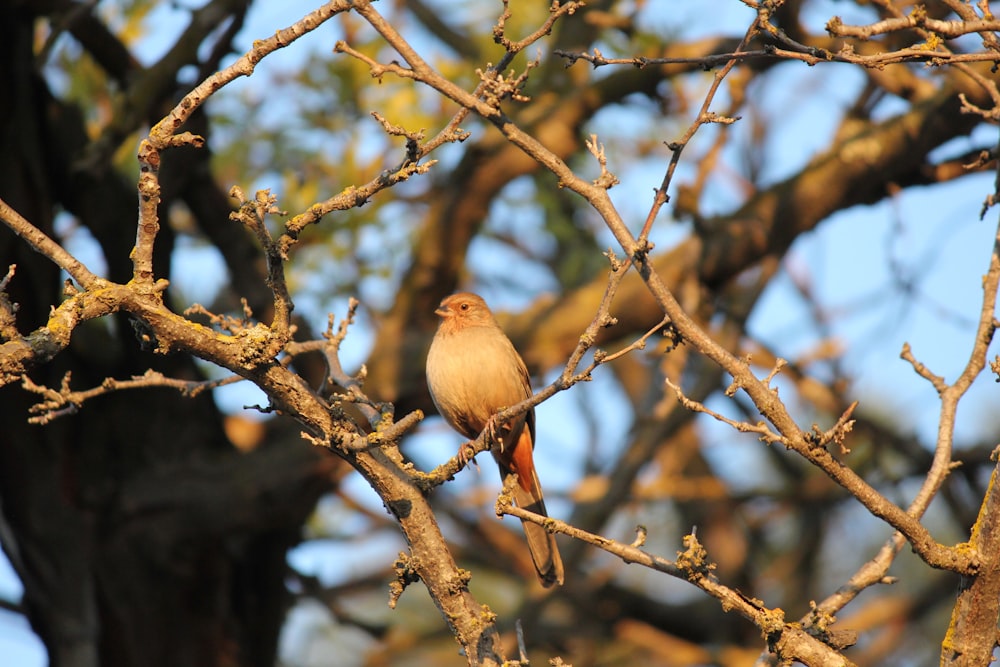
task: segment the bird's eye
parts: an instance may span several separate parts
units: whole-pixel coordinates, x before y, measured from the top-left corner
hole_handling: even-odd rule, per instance
[[[464,302],[460,305],[460,309],[464,311],[468,310],[470,306],[470,304],[466,302]]]

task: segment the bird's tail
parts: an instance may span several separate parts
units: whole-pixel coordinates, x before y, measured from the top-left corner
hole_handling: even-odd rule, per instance
[[[531,436],[526,427],[510,457],[510,470],[502,470],[505,476],[511,472],[518,473],[518,482],[513,489],[513,497],[516,505],[523,509],[547,517],[542,490],[533,464]],[[562,585],[564,580],[564,568],[554,535],[540,525],[522,519],[522,524],[531,556],[539,579],[544,587],[549,587],[555,584]]]

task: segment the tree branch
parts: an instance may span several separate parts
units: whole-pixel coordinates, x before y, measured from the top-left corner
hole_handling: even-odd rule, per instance
[[[548,531],[567,535],[619,557],[625,563],[635,563],[689,582],[719,601],[724,610],[734,610],[758,627],[771,650],[789,660],[798,660],[809,666],[841,665],[848,667],[854,665],[835,649],[803,631],[797,624],[785,622],[783,610],[768,609],[762,601],[747,596],[720,583],[714,574],[715,566],[708,558],[708,554],[693,532],[683,538],[685,550],[677,552],[677,560],[671,561],[652,555],[641,549],[645,529],[640,525],[636,542],[627,544],[592,534],[574,527],[564,522],[537,514],[512,505],[510,489],[515,479],[511,475],[505,484],[505,490],[498,498],[496,509],[498,516],[509,515],[541,525]]]

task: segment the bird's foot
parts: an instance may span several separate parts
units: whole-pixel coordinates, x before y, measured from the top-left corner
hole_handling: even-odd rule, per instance
[[[477,453],[474,445],[474,441],[470,441],[463,444],[460,448],[458,454],[459,462],[461,466],[460,469],[465,469],[466,467],[473,466],[479,469],[474,458]]]
[[[487,435],[490,446],[501,453],[504,451],[504,442],[500,427],[501,426],[497,419],[497,415],[493,414],[488,420],[484,429]]]

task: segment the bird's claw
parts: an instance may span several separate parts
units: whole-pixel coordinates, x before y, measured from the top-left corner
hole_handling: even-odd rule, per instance
[[[503,437],[498,432],[500,426],[495,413],[488,420],[484,429],[487,434],[491,446],[496,446],[498,450],[501,454],[504,450],[504,444]]]
[[[460,469],[464,469],[470,465],[475,465],[475,461],[474,458],[477,453],[474,446],[474,442],[470,441],[463,444],[460,448],[458,453],[458,457],[460,465]]]

